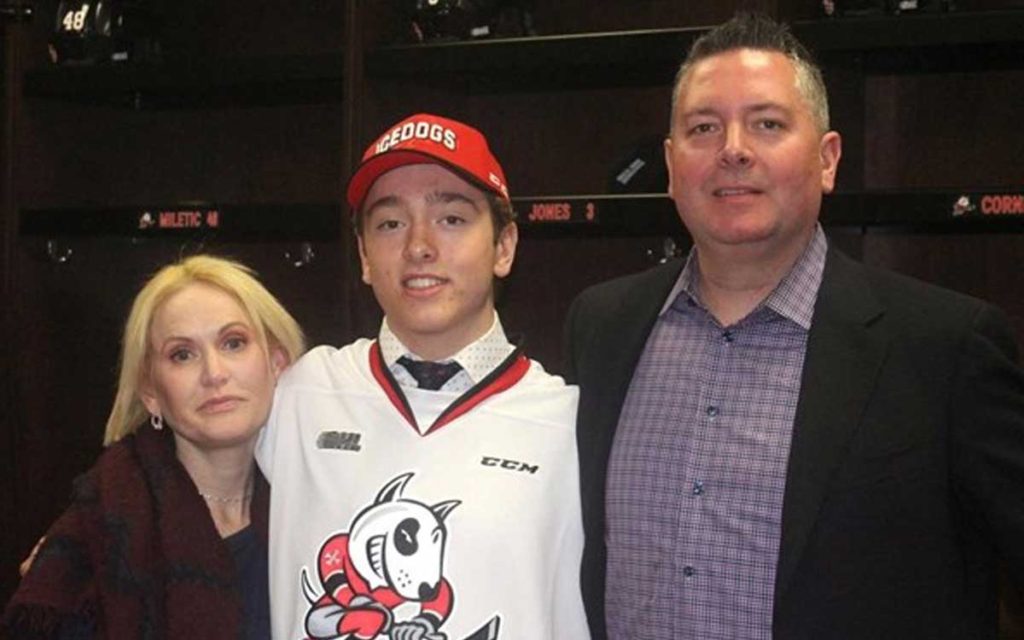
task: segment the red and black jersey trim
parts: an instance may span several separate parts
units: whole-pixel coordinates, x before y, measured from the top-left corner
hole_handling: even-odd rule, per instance
[[[530,361],[522,352],[522,348],[518,347],[489,374],[446,408],[423,434],[428,435],[461,416],[488,398],[509,389],[521,380],[530,368]],[[413,412],[400,386],[394,378],[384,360],[378,342],[374,341],[370,348],[369,363],[372,374],[393,405],[416,432],[420,432]]]

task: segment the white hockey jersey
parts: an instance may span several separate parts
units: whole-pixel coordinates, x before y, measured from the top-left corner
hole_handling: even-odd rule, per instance
[[[273,638],[295,640],[311,637],[346,637],[356,631],[386,640],[390,628],[416,618],[429,620],[449,640],[584,640],[589,637],[579,587],[582,534],[575,429],[577,390],[517,353],[466,394],[399,388],[384,365],[375,341],[361,340],[341,349],[317,347],[300,359],[279,381],[272,412],[258,445],[257,460],[272,486],[270,572]],[[414,415],[427,416],[433,425],[421,436],[414,425]]]

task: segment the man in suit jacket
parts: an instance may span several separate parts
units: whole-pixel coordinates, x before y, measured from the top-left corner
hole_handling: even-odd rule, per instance
[[[827,99],[820,72],[788,30],[766,18],[744,15],[716,28],[695,43],[675,82],[670,133],[665,143],[670,195],[695,243],[689,259],[590,288],[574,302],[567,324],[570,375],[582,388],[578,427],[586,542],[583,583],[594,638],[662,640],[748,638],[809,639],[996,638],[997,566],[1004,561],[1019,585],[1024,574],[1024,378],[1006,317],[984,302],[856,263],[828,245],[818,221],[822,194],[831,191],[841,151],[839,134],[828,129]]]

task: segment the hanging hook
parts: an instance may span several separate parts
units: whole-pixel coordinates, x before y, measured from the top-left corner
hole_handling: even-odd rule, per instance
[[[33,8],[30,4],[24,3],[19,4],[10,4],[0,5],[0,21],[5,22],[9,21],[16,22],[29,22],[33,16]]]
[[[660,255],[653,249],[646,249],[646,255],[649,260],[658,264],[663,264],[673,259],[682,255],[682,251],[676,242],[672,237],[667,237],[663,240]]]
[[[284,255],[285,259],[295,268],[302,268],[311,264],[316,257],[316,254],[310,242],[304,242],[299,245],[296,251],[286,251]]]
[[[54,239],[51,239],[46,241],[46,251],[47,255],[51,261],[56,264],[64,264],[70,261],[73,251],[71,247],[65,245]]]

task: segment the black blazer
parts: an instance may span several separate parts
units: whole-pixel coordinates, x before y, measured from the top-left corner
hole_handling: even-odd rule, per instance
[[[787,473],[773,617],[774,639],[952,639],[996,638],[996,564],[1001,554],[1016,584],[1024,587],[1024,382],[1011,329],[1003,314],[984,302],[854,262],[830,246],[809,337]],[[595,640],[605,637],[603,593],[605,586],[604,493],[607,462],[624,397],[651,328],[683,265],[679,261],[587,289],[573,303],[567,320],[568,378],[581,386],[578,434],[586,543],[582,573],[584,595]]]

